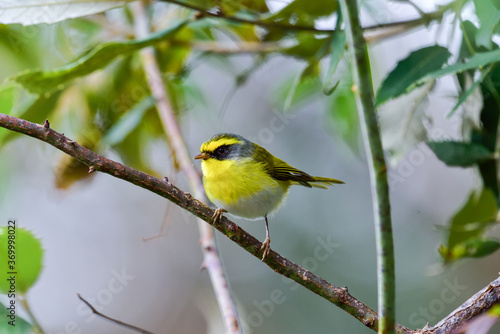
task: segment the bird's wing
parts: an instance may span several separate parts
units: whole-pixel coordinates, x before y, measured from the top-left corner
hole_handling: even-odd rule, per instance
[[[335,179],[320,177],[314,177],[292,166],[280,159],[275,157],[265,149],[257,145],[256,144],[255,153],[259,159],[256,160],[263,162],[265,166],[265,170],[269,173],[270,176],[277,180],[284,181],[290,181],[294,184],[299,184],[309,188],[314,187],[323,188],[325,189],[334,184],[345,183]]]

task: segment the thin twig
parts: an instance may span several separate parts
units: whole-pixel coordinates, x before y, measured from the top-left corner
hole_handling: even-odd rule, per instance
[[[11,116],[0,113],[0,127],[27,135],[45,142],[68,154],[97,172],[102,172],[134,184],[157,194],[163,197],[208,223],[241,247],[260,260],[262,244],[254,237],[224,216],[220,220],[214,221],[214,210],[175,186],[170,182],[159,179],[145,173],[106,158],[76,143],[70,145],[70,139],[50,128]],[[376,330],[378,326],[378,316],[376,312],[349,294],[347,288],[338,287],[287,259],[272,250],[263,261],[274,271],[293,280],[308,289],[336,305],[356,318],[369,328]],[[414,333],[405,327],[398,325],[397,329],[398,333]]]
[[[293,31],[306,31],[318,33],[330,33],[334,31],[333,29],[318,29],[313,26],[295,25],[279,22],[262,19],[249,19],[225,14],[220,8],[212,9],[208,9],[198,5],[179,0],[158,0],[161,2],[166,2],[170,3],[199,12],[203,15],[206,16],[223,19],[229,21],[256,25],[267,28],[281,29]],[[444,12],[451,8],[451,5],[447,5],[434,12],[425,14],[425,16],[410,20],[385,23],[368,26],[363,28],[364,31],[371,31],[404,26],[407,30],[430,22],[434,20],[441,20]]]
[[[206,198],[200,176],[192,163],[173,109],[168,99],[166,87],[162,79],[153,47],[141,49],[141,56],[148,83],[156,102],[157,111],[172,151],[190,184],[190,188],[195,197],[206,203],[208,202]],[[236,305],[229,288],[223,266],[220,259],[212,228],[199,218],[198,225],[200,233],[200,242],[204,258],[204,266],[208,271],[227,333],[236,334],[241,333]],[[133,9],[135,31],[138,38],[146,38],[151,33],[145,7],[141,1],[131,5]]]
[[[380,325],[378,330],[380,334],[387,334],[394,333],[395,327],[395,276],[394,253],[389,192],[387,177],[387,170],[376,113],[369,58],[367,46],[359,20],[357,2],[348,0],[341,0],[340,4],[346,28],[347,43],[350,51],[353,76],[355,85],[356,99],[361,125],[365,149],[368,161],[371,186],[374,222],[377,248],[378,309],[380,316]]]
[[[127,328],[143,334],[153,334],[152,332],[145,330],[141,328],[124,322],[110,317],[98,311],[86,300],[78,293],[77,295],[79,299],[83,302],[91,309],[94,314],[112,322],[116,324]]]

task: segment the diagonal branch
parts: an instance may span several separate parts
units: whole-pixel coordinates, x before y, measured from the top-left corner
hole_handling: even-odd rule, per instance
[[[472,296],[467,301],[434,326],[417,332],[417,333],[422,334],[455,333],[460,328],[464,326],[466,322],[483,313],[490,309],[491,307],[500,302],[500,276],[480,291]]]
[[[167,199],[198,217],[214,227],[230,239],[260,260],[260,251],[262,244],[254,237],[237,225],[224,217],[215,223],[213,217],[214,211],[210,208],[172,184],[167,179],[161,180],[137,170],[106,158],[82,146],[50,128],[48,121],[41,125],[0,113],[0,127],[15,131],[36,138],[53,146],[78,160],[89,167],[89,171],[99,171],[126,181],[153,192]],[[306,288],[336,305],[356,318],[369,328],[376,330],[378,326],[378,317],[377,313],[348,293],[347,288],[338,287],[287,259],[272,250],[264,261],[272,270],[295,281]],[[413,333],[405,327],[398,325],[396,330],[400,333]]]

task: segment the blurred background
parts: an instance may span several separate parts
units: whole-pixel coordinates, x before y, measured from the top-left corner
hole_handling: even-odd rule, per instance
[[[11,132],[0,128],[0,136],[4,141],[0,155],[0,225],[12,218],[40,238],[45,251],[42,272],[26,298],[45,333],[124,333],[128,331],[97,317],[77,298],[77,292],[104,314],[157,333],[223,333],[224,328],[207,272],[203,270],[196,218],[157,195],[102,173],[88,176],[51,145],[23,136],[5,139]],[[328,190],[292,187],[286,205],[269,220],[273,250],[338,286],[347,286],[352,295],[376,310],[377,294],[375,244],[369,176],[352,94],[348,63],[341,61],[333,78],[340,83],[332,97],[323,95],[314,81],[300,86],[290,97],[290,86],[301,74],[305,63],[292,57],[270,56],[257,67],[258,55],[245,53],[228,56],[211,53],[201,55],[188,55],[189,75],[170,87],[174,93],[182,86],[184,94],[179,100],[178,117],[190,155],[196,155],[202,142],[217,132],[233,132],[252,140],[292,165],[311,174],[336,178],[347,182]],[[433,325],[498,276],[499,253],[477,259],[463,259],[445,267],[437,249],[447,236],[442,227],[465,202],[471,190],[481,187],[481,181],[475,169],[449,168],[423,143],[392,153],[389,172],[397,273],[397,322],[410,328],[422,328],[427,323]],[[54,110],[48,117],[53,128],[115,160],[159,176],[167,176],[171,182],[188,192],[185,176],[173,167],[172,157],[151,107],[144,108],[143,117],[150,122],[112,147],[95,143],[106,134],[92,132],[103,120],[108,105],[126,110],[148,95],[137,55],[115,61],[104,70],[96,71],[58,94],[57,103],[41,101],[27,118],[41,123],[46,117],[48,105]],[[216,231],[220,252],[246,333],[371,333],[360,322],[320,297],[276,273]],[[34,67],[49,69],[67,64],[83,52],[103,41],[130,37],[126,10],[119,8],[95,16],[36,26],[0,26],[0,79]],[[419,47],[438,43],[456,51],[461,41],[461,34],[445,19],[441,22],[369,44],[375,89],[398,62]],[[446,116],[456,103],[457,83],[447,76],[437,82],[429,94],[425,109],[426,128],[430,138],[461,138],[462,115]],[[363,1],[361,21],[366,26],[415,18],[419,13],[405,2]],[[383,133],[393,134],[383,142],[389,146],[400,123],[392,124],[394,113],[408,105],[403,99],[384,104],[380,112]],[[154,20],[157,29],[170,26],[165,20],[179,9],[172,4],[155,4]],[[250,221],[228,216],[261,241],[265,236],[264,221]],[[420,8],[429,13],[447,1],[418,1]],[[332,28],[333,19],[325,18],[316,28]],[[269,0],[271,10],[278,11],[286,4]],[[19,94],[16,102],[19,106],[31,96]],[[229,44],[233,39],[220,33],[219,38]],[[489,234],[500,237],[499,228],[493,228]],[[173,56],[164,51],[159,58]],[[200,162],[192,160],[198,170]]]

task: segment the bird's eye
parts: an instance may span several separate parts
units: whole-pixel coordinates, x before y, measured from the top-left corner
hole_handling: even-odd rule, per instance
[[[229,150],[227,145],[224,145],[217,148],[215,154],[216,152],[216,157],[220,159],[220,158],[224,158],[227,155],[228,151]]]

